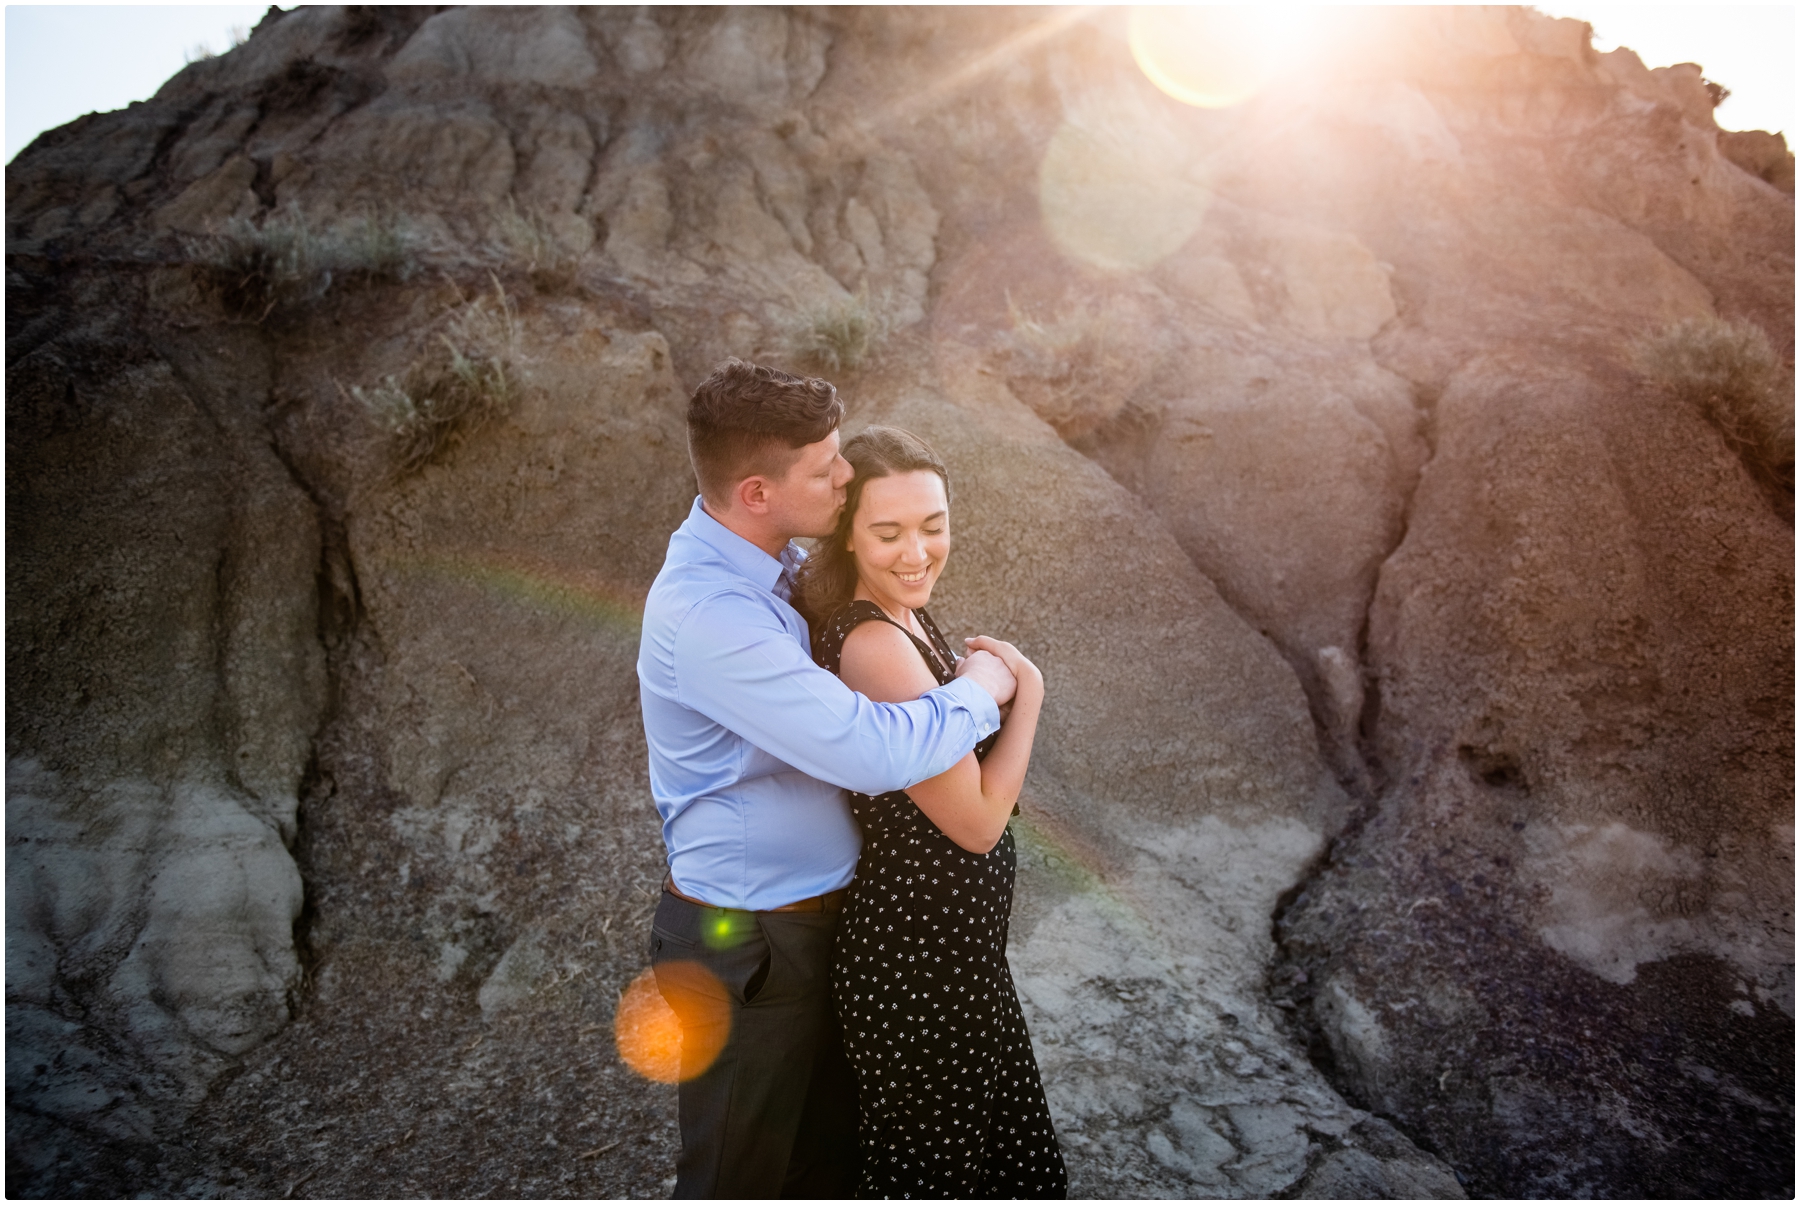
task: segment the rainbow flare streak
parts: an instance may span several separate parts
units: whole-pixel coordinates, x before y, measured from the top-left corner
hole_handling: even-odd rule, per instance
[[[591,571],[550,564],[521,557],[490,553],[478,555],[443,555],[396,563],[396,570],[453,585],[471,586],[493,598],[550,613],[578,619],[610,632],[635,638],[640,630],[647,589],[610,582]]]
[[[441,555],[396,563],[398,571],[458,587],[472,588],[500,601],[582,621],[612,634],[635,638],[640,630],[646,590],[614,583],[588,571],[492,553],[480,555]],[[1094,897],[1102,910],[1129,929],[1148,930],[1146,908],[1118,886],[1125,877],[1103,852],[1051,812],[1025,798],[1022,812],[1011,824],[1023,861],[1042,866],[1047,874],[1075,893]],[[631,985],[621,1002],[618,1040],[627,1064],[648,1078],[669,1083],[679,1078],[680,1027],[654,987],[654,978],[646,971]]]
[[[1091,896],[1110,919],[1148,936],[1151,908],[1125,886],[1129,875],[1064,819],[1034,803],[1029,797],[1021,797],[1021,813],[1009,822],[1023,864],[1040,863],[1048,875],[1075,894]]]

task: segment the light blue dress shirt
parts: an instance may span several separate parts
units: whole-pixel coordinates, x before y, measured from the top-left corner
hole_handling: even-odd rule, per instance
[[[719,907],[765,910],[846,886],[852,880],[861,840],[844,788],[874,795],[907,787],[944,772],[1000,725],[992,696],[963,678],[903,705],[872,702],[811,661],[807,624],[786,600],[788,576],[805,554],[790,543],[779,561],[708,516],[697,497],[688,518],[671,537],[667,556],[646,601],[638,665],[652,791],[661,817],[670,873],[680,891]]]

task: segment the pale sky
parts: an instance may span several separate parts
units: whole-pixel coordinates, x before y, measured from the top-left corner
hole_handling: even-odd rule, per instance
[[[267,12],[267,5],[166,6],[162,5],[8,5],[5,16],[6,81],[5,114],[5,155],[8,162],[38,134],[89,112],[110,111],[147,98],[183,67],[199,45],[217,54],[231,48],[233,26],[247,33]]]
[[[6,161],[38,134],[90,111],[109,111],[149,97],[202,46],[219,53],[231,47],[234,27],[246,32],[262,18],[266,5],[122,6],[8,5],[6,9]],[[1721,126],[1734,129],[1794,130],[1795,17],[1793,5],[1631,5],[1563,1],[1538,7],[1559,16],[1575,16],[1593,23],[1599,49],[1628,45],[1652,68],[1692,60],[1733,93],[1716,113]]]
[[[1694,61],[1702,66],[1706,77],[1727,87],[1732,93],[1714,113],[1719,126],[1729,130],[1756,129],[1785,132],[1795,130],[1795,9],[1793,5],[1639,5],[1559,0],[1535,6],[1554,16],[1579,18],[1593,25],[1595,49],[1605,52],[1622,45],[1634,50],[1649,68]]]

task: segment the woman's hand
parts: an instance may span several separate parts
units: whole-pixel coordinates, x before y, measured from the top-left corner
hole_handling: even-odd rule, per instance
[[[1025,690],[1029,684],[1041,693],[1043,689],[1043,677],[1037,667],[1012,644],[988,636],[977,636],[965,639],[965,644],[971,652],[986,652],[1000,659],[1017,679],[1021,691]]]
[[[1018,683],[1010,701],[1001,707],[1002,726],[984,761],[970,753],[943,774],[908,787],[907,793],[920,810],[950,840],[971,853],[988,854],[1002,837],[1023,785],[1044,699],[1044,686],[1040,670],[1010,643],[983,636],[966,640],[970,658],[995,664],[994,668],[1010,675]],[[853,642],[862,631],[882,629],[875,638],[900,637],[892,642],[897,658],[905,638],[890,625],[864,624],[850,635]],[[845,679],[851,682],[850,641],[845,642]],[[915,655],[911,664],[921,664]]]
[[[1017,687],[1017,679],[999,659],[988,653],[983,652],[978,655],[970,655],[959,660],[953,673],[958,680],[967,677],[991,695],[999,707],[1009,706]],[[910,643],[903,641],[893,646],[896,653],[902,648],[912,652]],[[856,633],[852,632],[851,640],[855,639]]]

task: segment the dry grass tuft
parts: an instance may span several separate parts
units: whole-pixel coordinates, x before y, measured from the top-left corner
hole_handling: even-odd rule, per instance
[[[476,298],[455,312],[431,353],[414,362],[403,375],[389,375],[371,387],[353,386],[346,391],[368,413],[387,441],[393,478],[406,477],[440,458],[447,450],[509,411],[516,393],[512,365],[517,349],[517,316],[515,308],[496,278],[493,296]]]
[[[1794,480],[1794,378],[1759,327],[1749,322],[1708,318],[1683,321],[1631,345],[1632,366],[1656,386],[1692,405],[1718,429],[1728,445],[1764,487],[1792,495]]]
[[[233,314],[261,321],[279,306],[317,300],[337,284],[406,280],[417,266],[410,239],[397,219],[388,214],[360,215],[326,229],[315,229],[298,208],[293,205],[265,216],[261,222],[233,218],[215,233],[183,240],[188,259],[202,271],[205,283]]]
[[[523,210],[509,197],[507,203],[497,214],[495,227],[496,241],[495,249],[503,263],[522,268],[536,289],[549,293],[566,292],[572,287],[578,276],[580,257],[570,252],[557,237],[545,215],[536,210]]]
[[[865,287],[854,294],[826,301],[800,312],[788,328],[787,341],[791,354],[798,360],[809,362],[830,373],[854,371],[878,351],[891,332],[882,307],[872,301]]]
[[[1091,305],[1079,300],[1049,317],[1031,315],[1007,293],[1012,328],[1003,337],[1008,386],[1066,439],[1079,439],[1095,430],[1118,412],[1144,376],[1153,355],[1143,332],[1154,328],[1153,320],[1127,298],[1110,298]]]

